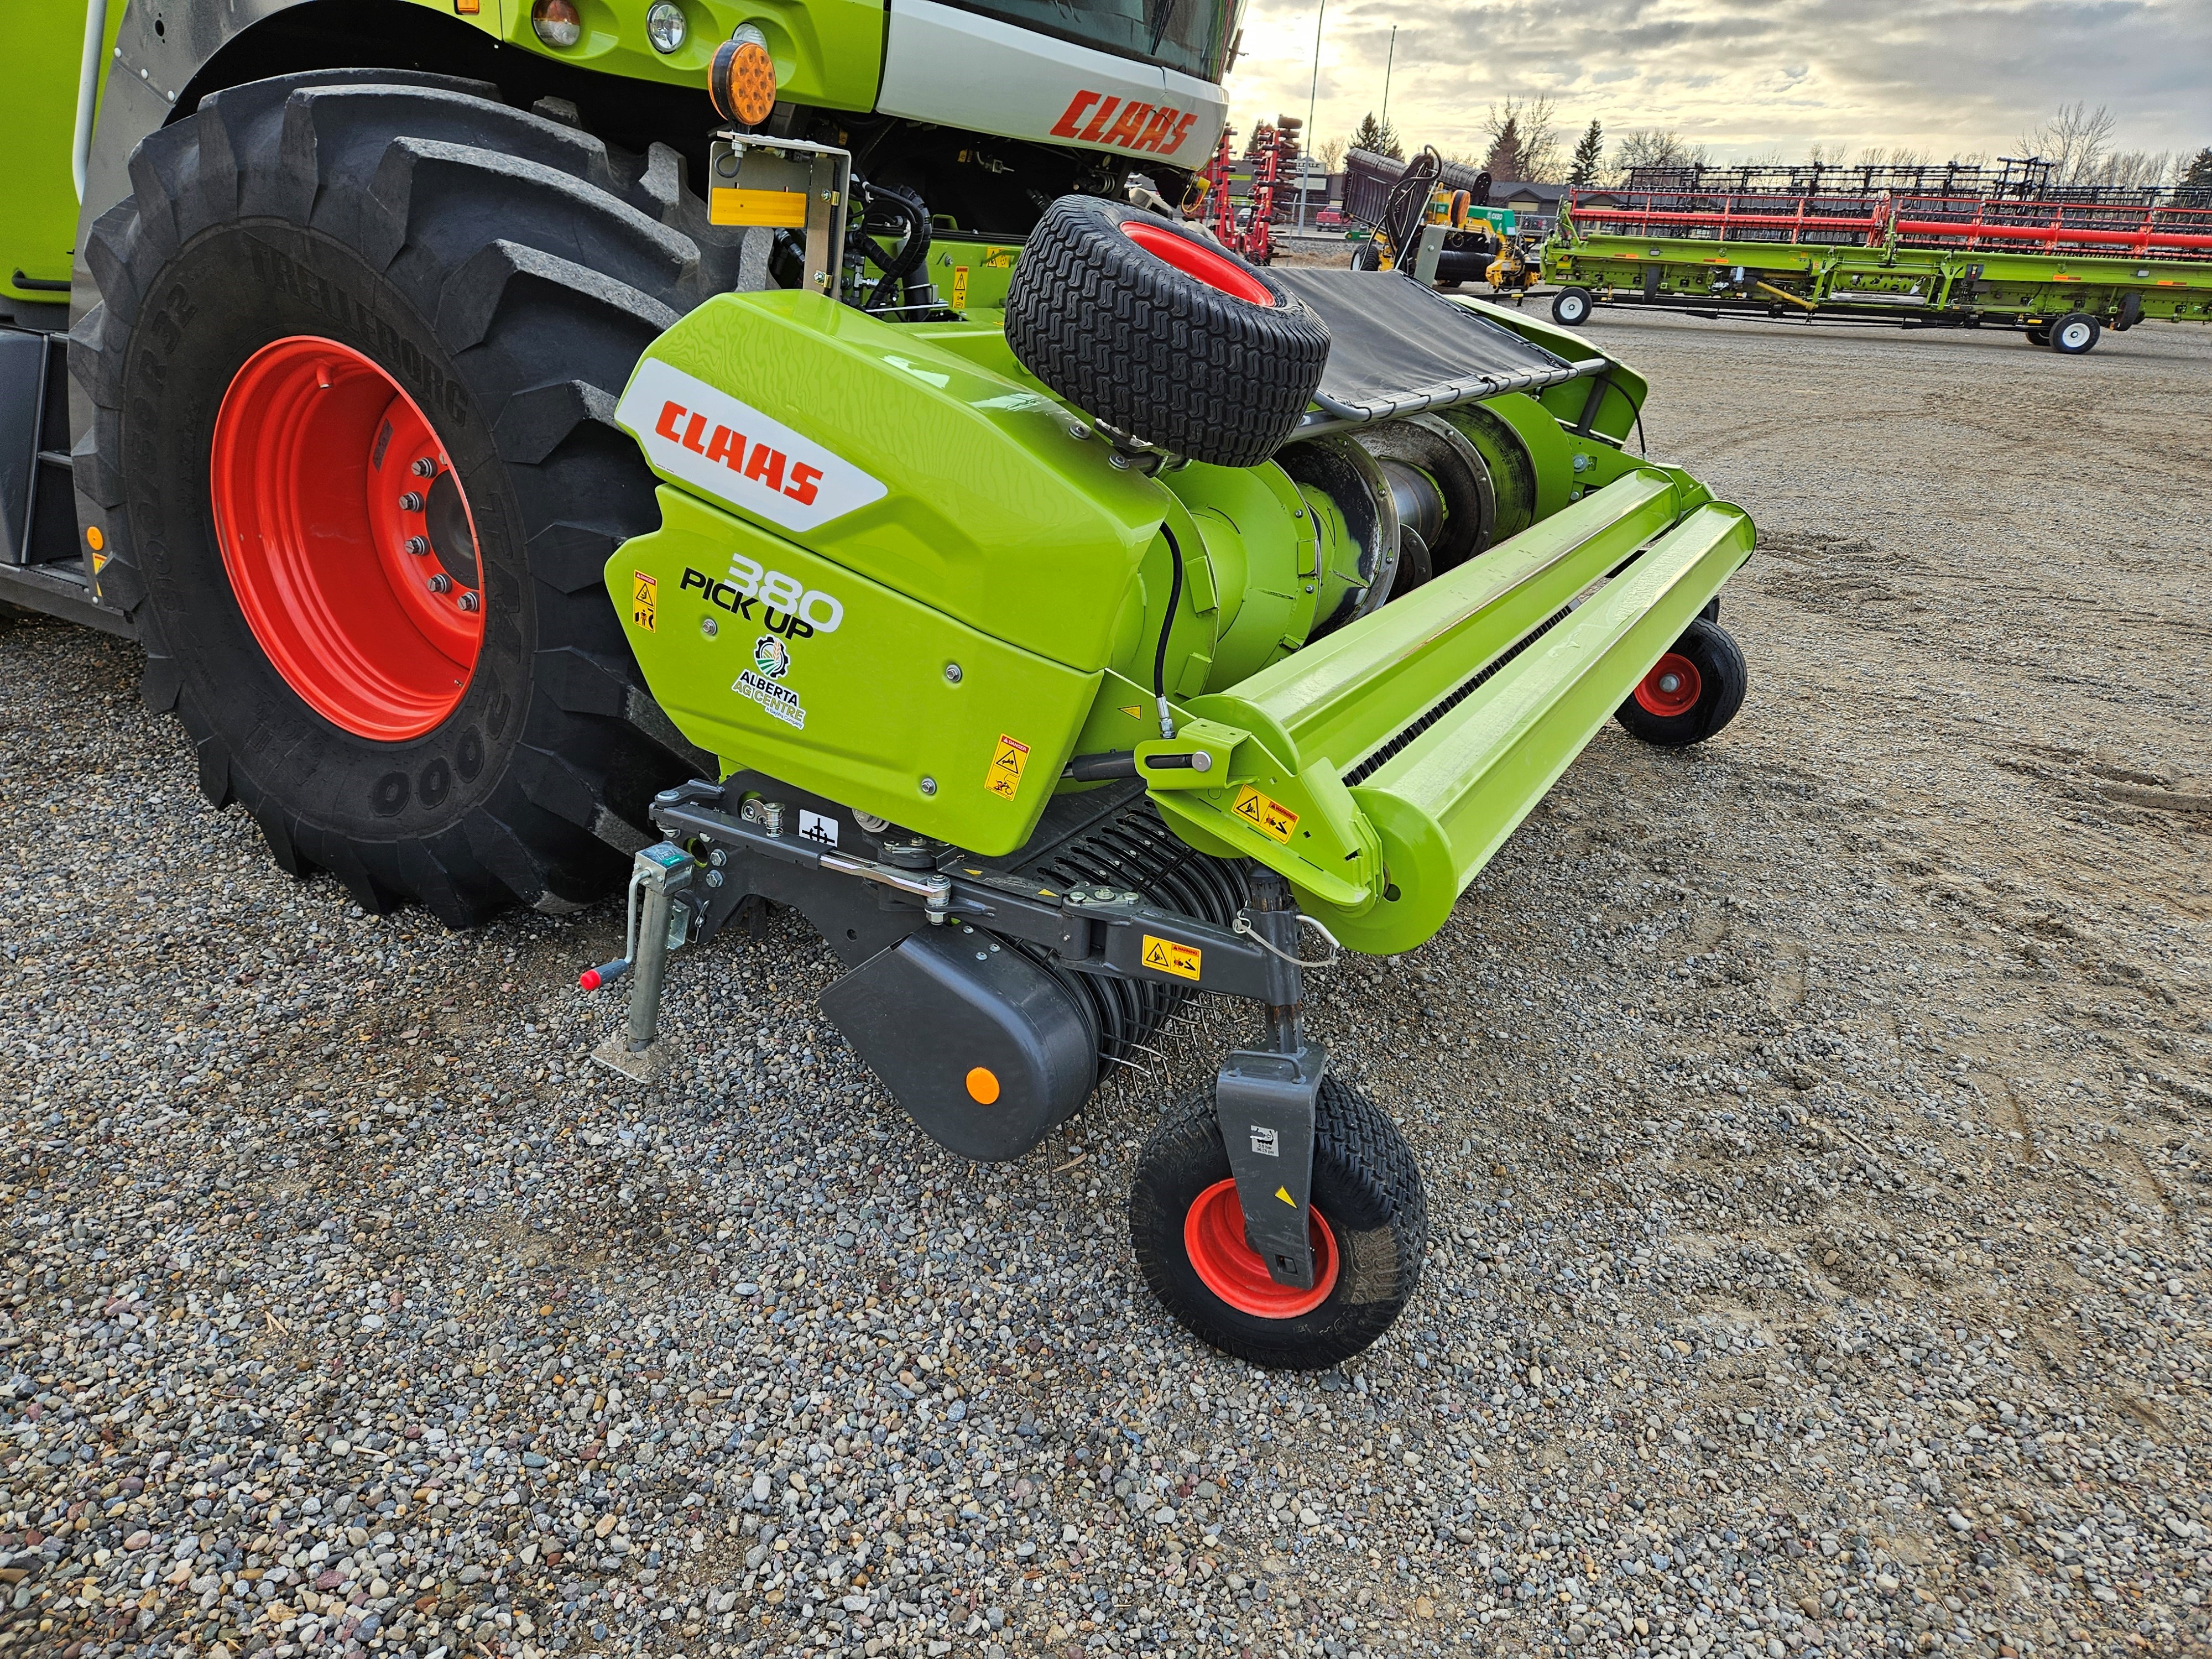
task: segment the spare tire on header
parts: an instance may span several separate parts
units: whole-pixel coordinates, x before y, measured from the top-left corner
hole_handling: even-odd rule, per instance
[[[1031,232],[1010,285],[1006,305],[1006,335],[1017,358],[1054,392],[1119,432],[1179,455],[1226,466],[1251,466],[1267,459],[1291,433],[1320,383],[1330,339],[1324,325],[1271,276],[1174,220],[1101,198],[1071,195],[1054,202]]]

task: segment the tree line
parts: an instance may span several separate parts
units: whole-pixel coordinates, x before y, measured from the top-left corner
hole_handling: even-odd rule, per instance
[[[1593,118],[1569,149],[1551,98],[1536,95],[1492,103],[1485,118],[1484,144],[1476,149],[1445,150],[1447,159],[1478,167],[1496,180],[1598,186],[1619,183],[1633,167],[1711,165],[1709,148],[1670,129],[1650,127],[1629,130],[1610,143],[1601,118]],[[2106,106],[2062,105],[2051,118],[2022,132],[2017,143],[2021,155],[2053,162],[2051,182],[2061,185],[2184,186],[2212,188],[2212,145],[2194,154],[2123,149],[2116,141],[2120,119]],[[1814,143],[1801,160],[1809,164],[1882,166],[1984,165],[1992,158],[1980,152],[1943,158],[1905,145],[1867,147],[1853,160],[1845,145]],[[1394,125],[1370,112],[1348,139],[1349,147],[1402,159],[1404,148]],[[1791,161],[1778,145],[1746,159],[1750,165],[1787,165]],[[1348,143],[1333,139],[1317,148],[1316,155],[1333,170]]]

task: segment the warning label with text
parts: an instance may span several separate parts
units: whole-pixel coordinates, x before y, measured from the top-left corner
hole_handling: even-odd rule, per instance
[[[1011,801],[1017,795],[1030,752],[1029,746],[1001,733],[998,738],[991,764],[987,773],[986,787],[992,793]]]
[[[1202,952],[1200,948],[1147,934],[1142,938],[1141,962],[1145,968],[1195,981],[1200,979]]]
[[[1288,843],[1300,816],[1249,784],[1240,788],[1232,805],[1232,812],[1278,842]]]

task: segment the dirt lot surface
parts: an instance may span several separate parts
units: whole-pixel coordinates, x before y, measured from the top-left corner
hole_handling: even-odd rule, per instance
[[[1338,1373],[1267,1377],[1193,1346],[1134,1278],[1119,1204],[1160,1091],[1129,1079],[1021,1164],[976,1170],[924,1142],[813,1012],[832,959],[794,922],[678,964],[668,1016],[682,1070],[644,1095],[585,1063],[618,1010],[573,990],[575,969],[615,952],[613,908],[449,935],[422,913],[365,918],[333,883],[280,877],[246,817],[205,808],[179,728],[137,705],[134,648],[38,622],[0,631],[0,933],[10,989],[0,1012],[0,1645],[9,1655],[965,1653],[2039,1654],[2206,1651],[2208,1214],[2212,1178],[2212,477],[2203,460],[2212,331],[2143,328],[2070,362],[2002,337],[1710,323],[1600,313],[1588,331],[1652,376],[1649,440],[1753,511],[1767,544],[1723,599],[1754,677],[1740,719],[1701,751],[1658,753],[1607,730],[1423,951],[1326,977],[1318,1034],[1407,1126],[1429,1175],[1433,1249],[1420,1297],[1389,1339]],[[1242,1030],[1210,1015],[1171,1046],[1183,1087]]]

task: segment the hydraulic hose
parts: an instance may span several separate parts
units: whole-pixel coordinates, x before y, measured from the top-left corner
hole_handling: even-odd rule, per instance
[[[1172,624],[1182,586],[1184,573],[1183,558],[1173,532],[1164,522],[1160,528],[1170,550],[1171,563],[1171,586],[1157,644],[1154,667],[1154,687],[1158,722],[1162,738],[1172,739],[1176,734],[1164,686],[1165,664]]]

